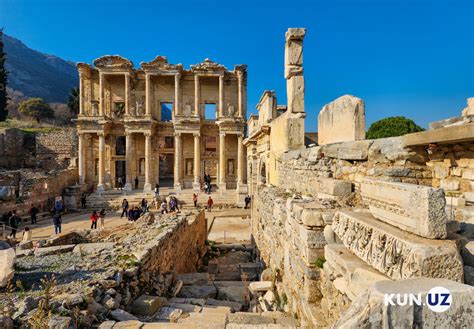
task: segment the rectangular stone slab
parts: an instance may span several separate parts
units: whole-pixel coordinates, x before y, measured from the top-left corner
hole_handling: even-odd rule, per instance
[[[363,199],[368,205],[373,216],[387,223],[423,237],[435,239],[440,238],[445,238],[447,235],[447,217],[445,209],[445,198],[443,190],[426,186],[412,184],[388,182],[374,179],[364,179],[361,184],[361,194]]]
[[[367,263],[382,273],[395,280],[419,277],[443,278],[463,282],[463,263],[454,241],[430,240],[404,231],[376,219],[370,213],[339,211],[334,217],[332,226],[335,233],[347,248]]]

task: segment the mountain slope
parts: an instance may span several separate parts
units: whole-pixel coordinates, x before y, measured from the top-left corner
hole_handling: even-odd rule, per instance
[[[15,90],[21,91],[25,96],[32,97],[41,97],[47,102],[66,102],[71,88],[79,86],[78,78],[78,74],[74,63],[67,61],[55,56],[42,53],[31,49],[26,46],[19,40],[4,34],[3,39],[7,57],[6,62],[6,67],[9,72],[8,79],[8,86]]]

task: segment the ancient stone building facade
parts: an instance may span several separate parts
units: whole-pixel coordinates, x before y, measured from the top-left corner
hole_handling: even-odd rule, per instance
[[[246,175],[245,156],[242,141],[245,131],[247,74],[245,65],[236,65],[231,72],[222,65],[207,59],[187,70],[180,64],[169,64],[166,57],[160,56],[149,62],[142,62],[139,69],[135,69],[131,61],[119,56],[104,56],[94,61],[94,67],[84,63],[77,64],[80,76],[80,113],[77,120],[79,139],[79,174],[82,182],[102,190],[117,187],[119,176],[124,180],[126,189],[132,190],[135,178],[139,180],[138,188],[150,192],[158,182],[161,186],[174,186],[175,190],[190,189],[197,190],[203,185],[203,174],[210,174],[214,185],[220,190],[233,189],[242,193],[246,193]]]

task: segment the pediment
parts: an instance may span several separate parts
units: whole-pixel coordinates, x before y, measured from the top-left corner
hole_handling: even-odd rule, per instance
[[[168,63],[167,57],[159,55],[152,60],[153,61],[145,62],[141,62],[140,64],[142,68],[142,69],[147,70],[157,69],[164,70],[179,70],[183,67],[182,66],[181,64],[172,64]]]
[[[203,62],[193,65],[191,65],[191,70],[194,72],[199,71],[197,72],[202,72],[202,71],[206,72],[221,71],[227,71],[227,69],[224,65],[216,63],[208,58],[206,58]]]
[[[106,55],[94,60],[94,65],[98,68],[120,69],[129,69],[133,68],[133,63],[129,60],[121,56],[117,55]]]

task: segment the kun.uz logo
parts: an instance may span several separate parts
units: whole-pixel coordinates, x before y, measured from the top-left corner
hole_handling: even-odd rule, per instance
[[[399,294],[395,293],[391,294],[384,294],[384,300],[385,306],[391,305],[392,306],[418,305],[420,306],[427,305],[430,310],[438,313],[447,311],[450,307],[452,303],[452,296],[450,292],[447,288],[437,286],[429,290],[424,301],[422,299],[422,294],[415,294],[407,293]]]

